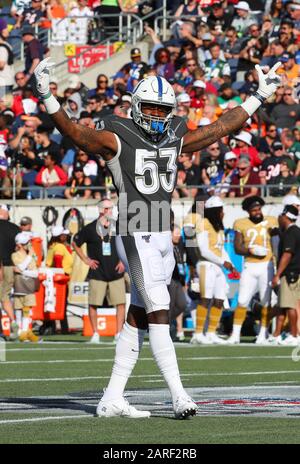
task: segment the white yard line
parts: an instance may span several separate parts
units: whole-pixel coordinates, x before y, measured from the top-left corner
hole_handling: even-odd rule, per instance
[[[78,419],[94,417],[92,414],[77,414],[79,415],[54,416],[44,417],[34,418],[16,419],[0,420],[0,425],[8,424],[13,423],[37,422],[53,420]]]
[[[50,364],[73,363],[84,363],[113,362],[113,359],[101,358],[95,359],[77,359],[47,360],[26,360],[10,361],[0,362],[0,367],[5,367],[6,365],[17,364]],[[208,356],[206,357],[176,357],[180,361],[188,360],[193,361],[201,361],[228,360],[241,360],[245,359],[250,360],[257,360],[257,356],[236,356],[232,357],[220,356]],[[291,359],[291,356],[277,355],[279,356],[259,356],[259,359]],[[145,358],[139,358],[139,361],[153,361],[152,357],[148,358],[144,357]]]
[[[44,378],[14,378],[0,379],[0,383],[12,383],[35,382],[48,382],[71,381],[95,380],[108,379],[111,377],[110,376],[88,376],[84,377],[66,377]],[[299,374],[300,370],[287,370],[283,371],[265,371],[247,372],[213,373],[182,373],[181,376],[184,377],[200,377],[223,376],[236,376],[269,375],[280,374]],[[139,378],[144,379],[148,377],[153,378],[161,377],[160,375],[150,374],[144,374],[140,375],[132,375],[131,378]]]

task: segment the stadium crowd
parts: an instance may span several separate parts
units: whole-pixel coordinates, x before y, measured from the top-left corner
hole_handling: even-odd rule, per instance
[[[71,74],[66,88],[60,90],[57,78],[53,75],[50,90],[57,97],[73,120],[92,128],[100,124],[103,117],[113,113],[125,118],[130,117],[131,90],[138,81],[148,75],[159,75],[168,79],[176,92],[178,105],[176,113],[184,118],[191,129],[213,122],[223,113],[244,101],[257,88],[258,78],[255,63],[270,68],[276,61],[281,60],[282,86],[278,88],[275,97],[267,102],[246,124],[242,131],[220,140],[201,152],[181,154],[175,198],[206,196],[216,193],[224,197],[242,197],[255,194],[268,194],[272,196],[282,196],[298,189],[300,172],[300,111],[298,89],[300,58],[299,42],[300,0],[266,2],[258,0],[246,2],[208,0],[204,1],[189,0],[186,4],[178,2],[173,5],[173,20],[170,26],[170,37],[164,43],[149,25],[145,23],[145,36],[153,46],[148,62],[143,62],[139,48],[132,48],[130,62],[126,63],[111,76],[100,74],[95,78],[95,88],[89,89],[81,82],[80,75]],[[111,189],[111,177],[103,163],[92,156],[77,149],[72,142],[58,133],[45,111],[44,104],[35,97],[32,86],[32,70],[48,52],[35,34],[32,25],[44,18],[46,26],[58,14],[70,15],[87,10],[91,14],[114,8],[127,12],[127,2],[116,1],[90,2],[80,0],[75,8],[74,2],[52,2],[16,0],[8,12],[2,11],[0,21],[1,98],[0,103],[0,163],[1,197],[7,199],[12,198],[12,184],[15,176],[17,198],[34,198],[40,196],[37,186],[48,190],[48,196],[71,198],[101,198],[101,192]],[[25,44],[25,70],[14,74],[12,49],[9,39],[17,29]]]
[[[250,118],[240,132],[226,137],[214,143],[201,152],[180,153],[177,186],[173,195],[175,199],[182,198],[204,199],[213,198],[247,198],[267,195],[278,197],[298,193],[300,174],[300,108],[299,104],[300,38],[300,1],[262,1],[258,0],[240,1],[190,0],[173,2],[170,11],[173,15],[168,38],[165,42],[149,24],[145,24],[145,37],[151,45],[151,56],[143,62],[140,49],[136,47],[131,49],[131,61],[114,70],[114,76],[102,74],[95,76],[95,87],[91,89],[81,82],[80,75],[70,74],[67,87],[62,90],[55,75],[51,76],[50,89],[73,121],[91,128],[100,127],[103,118],[112,114],[125,118],[131,118],[131,93],[134,87],[144,76],[157,75],[164,77],[173,85],[177,98],[176,114],[184,118],[190,130],[215,122],[220,115],[241,103],[258,88],[258,76],[254,65],[259,64],[267,69],[281,60],[282,85],[277,89],[274,98],[270,99]],[[132,11],[143,16],[142,7],[137,2],[113,1],[91,2],[79,0],[77,4],[55,0],[51,2],[15,0],[10,11],[0,17],[0,78],[1,88],[0,111],[0,159],[1,199],[13,198],[13,186],[18,198],[38,198],[41,190],[47,190],[47,197],[72,199],[77,197],[100,199],[114,196],[111,174],[101,159],[79,149],[57,131],[42,102],[35,95],[32,83],[34,67],[49,53],[32,26],[42,19],[46,29],[54,19],[75,16],[90,16],[122,11]],[[171,302],[171,319],[177,319],[177,339],[183,339],[182,323],[184,303],[180,300],[187,283],[192,296],[192,279],[186,280],[186,264],[196,268],[198,257],[192,256],[186,261],[186,251],[182,245],[178,229],[174,225],[173,238],[177,263],[173,276]],[[14,58],[10,38],[17,29],[25,45],[24,71],[15,73],[13,65]],[[160,6],[160,2],[144,2],[154,9]],[[23,243],[17,243],[19,252]],[[214,333],[217,324],[211,324]]]

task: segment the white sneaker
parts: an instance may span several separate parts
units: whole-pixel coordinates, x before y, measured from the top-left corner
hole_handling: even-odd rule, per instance
[[[228,343],[227,342],[227,341],[217,336],[215,333],[211,332],[206,334],[206,339],[213,344],[223,345]]]
[[[269,335],[269,336],[266,343],[268,345],[276,346],[276,345],[278,346],[282,340],[282,339],[280,335],[275,337],[273,335]]]
[[[226,341],[227,346],[228,345],[231,345],[240,344],[240,338],[235,335],[231,335]]]
[[[288,336],[288,337],[283,340],[279,341],[279,345],[288,346],[298,346],[298,341],[297,337],[295,337],[291,335]]]
[[[194,333],[194,334],[190,342],[192,344],[214,344],[202,333]]]
[[[100,342],[100,336],[96,331],[91,338],[88,343],[93,344],[99,344]]]
[[[192,416],[196,415],[196,413],[198,409],[198,407],[191,398],[187,396],[182,396],[184,397],[178,397],[173,405],[174,412],[176,420],[177,419],[186,419]]]
[[[185,337],[184,332],[178,332],[176,335],[176,341],[181,341],[181,342],[185,340]]]
[[[100,401],[97,407],[96,414],[99,417],[124,417],[136,419],[139,418],[149,418],[151,414],[150,411],[146,411],[138,410],[134,407],[129,405],[128,401],[123,398],[118,399],[120,400],[105,401],[101,400]]]
[[[268,340],[265,335],[264,335],[259,334],[256,338],[255,344],[258,345],[264,346],[268,344]]]

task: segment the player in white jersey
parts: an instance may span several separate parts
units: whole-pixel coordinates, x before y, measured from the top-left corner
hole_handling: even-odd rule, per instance
[[[197,241],[199,248],[201,257],[197,265],[197,272],[199,277],[200,287],[200,303],[197,308],[196,319],[196,329],[191,341],[192,344],[222,344],[227,343],[216,335],[216,330],[220,320],[224,301],[226,297],[228,287],[222,267],[232,271],[233,267],[229,257],[224,249],[224,240],[225,242],[223,219],[224,215],[223,208],[223,201],[217,196],[212,196],[206,202],[204,208],[204,219],[199,223],[200,231],[196,226]],[[207,331],[205,331],[206,322],[207,320]]]
[[[281,81],[276,71],[280,66],[279,62],[266,74],[258,67],[259,89],[241,105],[221,116],[219,120],[210,125],[191,131],[184,127],[183,120],[175,117],[176,98],[172,86],[164,79],[154,76],[141,80],[133,91],[132,100],[132,120],[128,121],[114,116],[101,122],[98,131],[72,122],[49,90],[49,59],[45,59],[35,68],[36,88],[59,132],[70,137],[75,145],[90,153],[101,154],[112,173],[114,182],[119,194],[119,230],[128,260],[131,279],[140,299],[142,306],[131,304],[126,322],[117,342],[114,366],[109,384],[97,408],[97,414],[102,417],[123,416],[134,418],[149,417],[150,411],[139,411],[128,404],[124,398],[124,389],[138,358],[146,330],[149,330],[149,342],[155,359],[171,393],[175,418],[183,419],[196,413],[197,406],[186,393],[181,382],[175,351],[169,332],[169,317],[168,313],[170,300],[167,288],[174,264],[170,226],[168,219],[172,194],[175,187],[177,172],[177,160],[181,150],[192,152],[202,149],[230,133],[238,130],[244,123],[276,90]],[[160,213],[163,205],[162,221],[156,219]],[[152,211],[156,218],[152,222]],[[140,209],[141,221],[137,216]]]
[[[263,199],[257,196],[252,196],[245,199],[242,203],[243,208],[250,215],[246,218],[237,219],[234,224],[235,236],[235,251],[239,254],[244,256],[244,266],[241,274],[239,287],[238,304],[234,314],[233,328],[233,332],[231,336],[227,341],[228,344],[236,344],[240,342],[240,336],[241,328],[246,316],[247,309],[254,295],[259,291],[260,302],[262,306],[261,317],[261,328],[256,341],[257,344],[265,344],[267,339],[267,328],[269,320],[268,316],[271,299],[271,283],[274,273],[274,268],[272,246],[271,241],[272,231],[278,230],[278,222],[276,218],[271,216],[264,216],[262,212],[262,207],[265,203]]]

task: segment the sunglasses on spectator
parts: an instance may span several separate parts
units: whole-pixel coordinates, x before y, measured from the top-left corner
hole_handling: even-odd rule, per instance
[[[220,148],[218,147],[214,147],[209,149],[212,151],[220,151]]]
[[[186,65],[188,66],[187,67],[195,66],[196,67],[197,66],[196,63],[190,63]]]
[[[99,79],[98,84],[101,83],[106,83],[107,85],[108,81],[109,80],[100,80]]]
[[[285,93],[282,95],[287,96],[291,96],[293,94],[291,93]]]
[[[167,57],[170,56],[166,53],[162,53],[158,56],[161,57]]]
[[[277,132],[277,129],[269,129],[268,133],[269,132]]]
[[[57,90],[57,86],[50,86],[50,90]]]
[[[247,169],[247,167],[239,167],[237,168],[239,171],[243,171]]]

